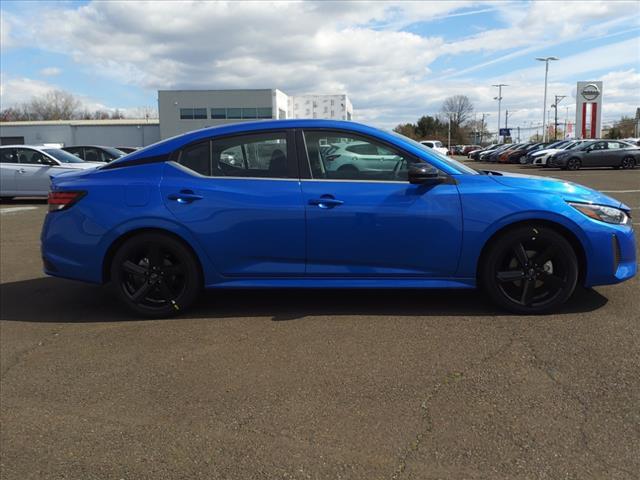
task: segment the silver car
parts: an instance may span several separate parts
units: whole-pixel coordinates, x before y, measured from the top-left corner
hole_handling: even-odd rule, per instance
[[[47,196],[49,191],[50,177],[62,172],[72,169],[82,169],[93,168],[105,164],[98,162],[86,162],[72,154],[57,148],[41,147],[22,145],[9,145],[0,147],[0,195],[3,199],[24,196]]]

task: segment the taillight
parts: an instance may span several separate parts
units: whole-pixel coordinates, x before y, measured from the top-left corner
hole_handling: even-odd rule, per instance
[[[48,198],[49,212],[53,212],[60,211],[66,209],[70,207],[83,197],[87,193],[84,191],[55,191],[53,192],[49,192]]]

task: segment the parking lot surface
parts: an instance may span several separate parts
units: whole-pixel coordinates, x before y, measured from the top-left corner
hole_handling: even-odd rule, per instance
[[[578,292],[558,314],[543,316],[515,316],[496,310],[479,291],[242,291],[208,292],[193,310],[175,319],[143,321],[132,317],[116,303],[107,288],[43,277],[39,252],[39,231],[47,209],[43,202],[25,200],[0,204],[0,353],[1,475],[3,479],[161,479],[165,478],[250,479],[634,479],[640,471],[640,280]],[[640,217],[640,171],[586,170],[570,172],[522,167],[472,164],[479,167],[553,176],[599,189],[631,206],[637,230]]]

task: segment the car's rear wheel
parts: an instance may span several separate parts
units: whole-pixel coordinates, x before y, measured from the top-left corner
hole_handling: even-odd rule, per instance
[[[497,238],[490,247],[481,266],[481,278],[482,285],[495,303],[512,312],[523,314],[536,314],[551,311],[566,302],[574,292],[578,277],[578,263],[576,255],[570,243],[561,235],[549,227],[541,225],[530,225],[516,228]]]
[[[571,170],[576,170],[580,169],[581,165],[581,161],[576,158],[572,158],[567,161],[566,169]]]
[[[127,240],[119,247],[114,256],[111,267],[111,278],[116,294],[124,304],[137,314],[148,317],[166,317],[184,310],[194,302],[201,288],[202,284],[199,266],[191,251],[177,239],[161,233],[142,233]]]
[[[624,169],[630,169],[634,167],[635,165],[635,161],[633,157],[629,156],[624,158],[623,158],[621,162],[620,167]]]

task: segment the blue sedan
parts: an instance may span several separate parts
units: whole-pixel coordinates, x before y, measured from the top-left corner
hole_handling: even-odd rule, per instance
[[[42,254],[46,274],[100,284],[111,283],[118,298],[138,314],[151,317],[166,316],[182,311],[194,302],[202,288],[483,288],[498,305],[515,313],[532,314],[555,310],[571,296],[578,284],[589,286],[612,284],[629,279],[636,273],[635,242],[629,207],[592,189],[560,180],[496,172],[476,171],[405,137],[352,122],[316,120],[282,120],[235,124],[203,129],[157,143],[96,169],[63,173],[52,178],[48,213],[42,230]],[[328,156],[351,142],[366,151],[367,169],[355,151],[346,160]],[[328,163],[351,161],[351,168],[333,169]]]

